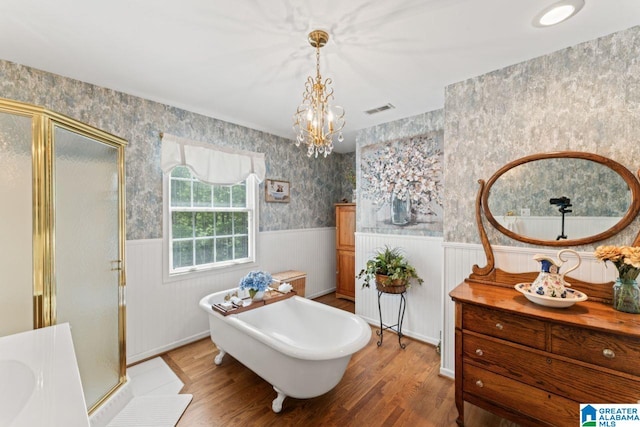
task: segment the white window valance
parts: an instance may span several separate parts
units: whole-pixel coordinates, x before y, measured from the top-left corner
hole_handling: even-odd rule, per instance
[[[258,153],[221,147],[191,140],[164,133],[162,137],[161,166],[163,172],[168,173],[175,167],[181,165],[189,167],[196,178],[201,181],[211,184],[226,185],[232,185],[246,180],[251,174],[255,175],[260,183],[264,180],[266,172],[264,153]]]

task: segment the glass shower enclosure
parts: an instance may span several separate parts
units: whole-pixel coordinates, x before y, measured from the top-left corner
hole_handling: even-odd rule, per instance
[[[124,140],[100,130],[44,108],[0,98],[0,220],[0,234],[4,237],[0,243],[0,336],[66,322],[70,325],[88,411],[92,412],[126,381],[125,325],[124,212]]]

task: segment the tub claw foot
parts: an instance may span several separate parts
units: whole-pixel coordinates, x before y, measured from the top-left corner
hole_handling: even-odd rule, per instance
[[[276,388],[274,386],[274,389],[277,393],[277,397],[273,400],[272,405],[272,409],[275,413],[279,413],[282,410],[283,402],[287,396]]]
[[[223,358],[226,354],[226,353],[223,349],[219,348],[219,352],[214,358],[214,362],[216,365],[220,365],[222,362]]]

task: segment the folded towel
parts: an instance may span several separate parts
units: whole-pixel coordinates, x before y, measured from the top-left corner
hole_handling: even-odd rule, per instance
[[[287,293],[293,290],[293,288],[291,284],[286,282],[279,285],[278,290],[278,291],[283,293]]]

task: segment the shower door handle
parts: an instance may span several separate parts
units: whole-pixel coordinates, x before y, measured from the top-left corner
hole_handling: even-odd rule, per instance
[[[122,265],[121,267],[122,260],[112,260],[111,263],[111,271],[118,271],[122,270]]]

